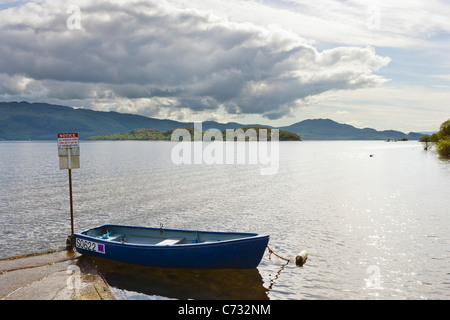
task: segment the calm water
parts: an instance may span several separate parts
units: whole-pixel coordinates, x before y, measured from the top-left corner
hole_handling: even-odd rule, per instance
[[[261,165],[174,165],[170,157],[174,142],[87,142],[81,141],[81,169],[73,170],[73,183],[76,232],[105,223],[152,226],[169,228],[269,233],[272,237],[268,245],[280,256],[292,259],[302,250],[309,251],[309,259],[302,268],[266,253],[258,268],[253,270],[174,270],[134,267],[102,261],[94,261],[120,298],[127,299],[435,299],[450,299],[450,192],[450,161],[441,159],[432,151],[424,152],[418,142],[349,141],[329,142],[280,142],[279,171],[273,175],[260,175]],[[70,218],[67,170],[59,170],[56,142],[0,142],[0,257],[4,257],[63,248],[70,229]]]

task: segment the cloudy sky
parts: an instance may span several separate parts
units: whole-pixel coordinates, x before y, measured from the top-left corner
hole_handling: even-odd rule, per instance
[[[340,1],[324,0],[311,1],[297,0],[131,0],[84,0],[70,1],[62,0],[10,1],[0,0],[0,101],[15,101],[46,102],[102,110],[109,110],[184,121],[215,120],[221,122],[257,123],[281,126],[312,118],[326,118],[360,127],[420,132],[436,130],[450,116],[450,4],[443,0]]]

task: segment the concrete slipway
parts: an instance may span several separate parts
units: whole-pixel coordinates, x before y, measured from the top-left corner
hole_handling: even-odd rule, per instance
[[[0,259],[0,300],[116,300],[115,296],[111,291],[108,285],[89,262],[77,253],[62,250],[53,252],[3,259]]]

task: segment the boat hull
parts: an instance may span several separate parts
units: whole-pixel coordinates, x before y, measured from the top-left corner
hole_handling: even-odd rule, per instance
[[[169,245],[151,244],[122,241],[113,241],[97,236],[89,235],[91,229],[74,234],[75,248],[79,253],[122,262],[153,267],[184,268],[255,268],[259,265],[269,240],[269,236],[262,234],[207,232],[166,229],[104,225],[93,229],[103,228],[102,230],[109,228],[127,232],[154,233],[158,232],[162,234],[171,233],[185,236],[186,241],[182,244]],[[221,240],[200,242],[190,240],[195,237],[195,239],[205,237],[223,239]]]

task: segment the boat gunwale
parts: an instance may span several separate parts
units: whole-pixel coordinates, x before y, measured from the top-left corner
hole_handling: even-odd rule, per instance
[[[76,237],[87,238],[94,242],[100,242],[109,246],[126,247],[124,246],[130,247],[154,249],[162,250],[173,249],[196,248],[211,246],[217,246],[230,245],[239,242],[251,242],[262,239],[269,238],[268,234],[257,233],[235,232],[212,231],[196,230],[170,229],[164,228],[148,227],[132,226],[109,224],[105,224],[73,234]],[[136,229],[144,229],[156,231],[169,231],[190,233],[192,234],[199,233],[218,234],[241,235],[245,237],[235,238],[217,241],[192,243],[182,243],[170,245],[162,245],[141,243],[129,242],[112,241],[95,237],[87,234],[90,230],[105,228],[106,227],[114,227]]]

